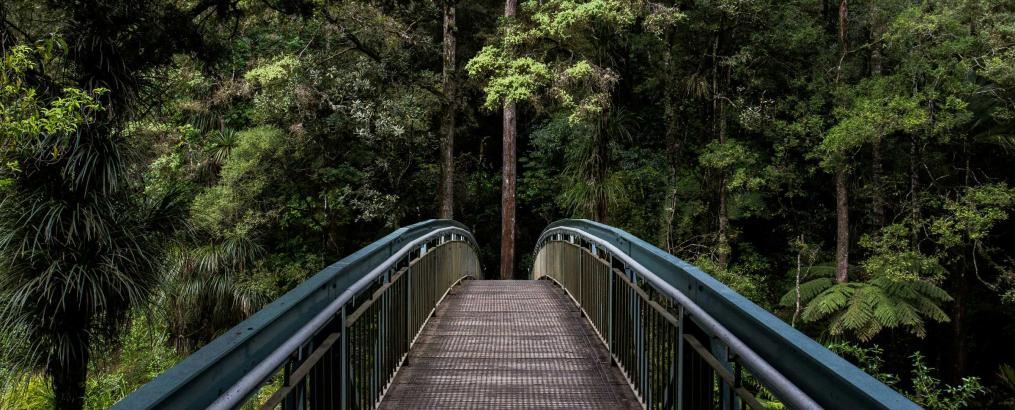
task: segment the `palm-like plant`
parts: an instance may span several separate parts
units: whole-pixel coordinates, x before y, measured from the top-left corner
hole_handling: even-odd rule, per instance
[[[625,188],[609,168],[611,147],[619,141],[630,139],[630,127],[633,120],[624,109],[615,108],[593,122],[569,123],[559,123],[551,126],[557,128],[564,127],[560,132],[570,139],[565,152],[566,165],[563,174],[567,185],[558,198],[561,205],[575,215],[592,218],[599,221],[607,221],[609,207],[624,196]]]
[[[112,341],[125,323],[132,308],[145,305],[158,283],[157,268],[163,241],[171,235],[184,214],[179,202],[172,196],[153,201],[141,199],[127,179],[117,137],[114,133],[92,129],[71,136],[45,136],[6,153],[7,158],[16,157],[21,170],[10,177],[13,182],[0,203],[0,315],[0,347],[4,352],[4,362],[16,369],[44,371],[51,377],[59,408],[81,408],[90,348],[94,344]]]
[[[940,306],[952,298],[943,290],[930,282],[917,278],[897,278],[884,275],[877,275],[865,281],[834,283],[834,267],[830,265],[820,265],[809,268],[804,277],[811,279],[799,285],[799,296],[802,306],[801,319],[806,322],[828,321],[827,333],[832,336],[850,335],[861,341],[869,341],[885,328],[902,328],[921,338],[926,335],[925,323],[927,319],[944,323],[950,319]],[[794,306],[798,289],[793,289],[783,296],[780,303],[785,306]]]
[[[58,408],[82,408],[91,346],[114,341],[132,309],[147,304],[158,282],[157,266],[161,258],[163,241],[171,236],[186,213],[174,194],[153,200],[143,198],[141,185],[129,179],[125,157],[121,152],[124,140],[112,123],[96,121],[101,108],[91,93],[65,86],[63,94],[52,91],[62,84],[40,72],[46,65],[32,63],[36,59],[57,65],[49,51],[54,47],[40,46],[36,51],[24,45],[5,57],[0,84],[0,106],[6,109],[0,117],[0,164],[0,179],[6,182],[0,190],[0,364],[7,386],[16,385],[9,380],[42,371],[50,377]],[[28,73],[54,83],[42,86],[28,85]]]
[[[206,343],[231,326],[251,314],[266,302],[267,297],[255,289],[244,286],[239,277],[262,252],[262,248],[250,238],[242,235],[234,235],[202,245],[189,247],[182,246],[172,251],[166,266],[166,281],[162,297],[168,312],[168,327],[172,343],[179,352],[189,352]]]
[[[204,157],[197,170],[199,180],[203,181],[207,184],[214,184],[218,177],[223,165],[225,164],[239,140],[236,131],[231,129],[226,128],[215,132],[209,136],[207,143],[204,148]]]

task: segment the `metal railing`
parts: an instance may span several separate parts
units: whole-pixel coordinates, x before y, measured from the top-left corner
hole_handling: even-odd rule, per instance
[[[547,227],[537,243],[532,277],[554,280],[570,295],[598,334],[646,409],[767,408],[758,400],[759,384],[789,408],[920,409],[912,402],[695,267],[619,229],[586,220],[562,220]]]
[[[320,272],[121,401],[113,408],[126,409],[176,408],[183,409],[211,408],[222,409],[256,406],[262,409],[364,409],[376,407],[419,333],[443,297],[461,280],[481,276],[475,240],[465,227],[453,221],[431,220],[400,229]],[[264,403],[248,403],[248,399],[262,389],[275,389]]]

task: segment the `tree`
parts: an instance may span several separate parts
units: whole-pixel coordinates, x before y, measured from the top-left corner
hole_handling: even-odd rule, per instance
[[[0,293],[1,363],[15,372],[11,377],[18,378],[41,369],[51,380],[58,409],[82,408],[92,346],[115,342],[133,309],[145,307],[159,282],[157,271],[164,245],[183,221],[182,205],[172,192],[159,197],[143,197],[128,171],[122,133],[99,120],[105,108],[98,100],[110,90],[99,88],[86,91],[52,73],[63,64],[64,42],[49,38],[33,48],[21,44],[4,54],[0,120],[0,158],[3,164],[0,179],[7,181],[0,196]],[[58,93],[32,84],[28,76],[50,79],[52,86],[63,89]]]
[[[57,408],[82,408],[92,345],[116,340],[132,309],[144,307],[158,282],[156,272],[165,239],[173,233],[182,217],[180,200],[172,191],[160,196],[145,196],[127,148],[129,140],[123,126],[144,109],[140,98],[150,78],[143,74],[171,59],[179,50],[203,51],[204,42],[191,20],[212,8],[225,13],[235,2],[202,2],[189,9],[155,2],[105,1],[88,3],[58,2],[30,6],[34,12],[51,17],[39,28],[34,17],[20,19],[7,14],[6,3],[0,21],[6,44],[12,32],[18,44],[41,44],[32,55],[32,47],[5,55],[4,82],[4,110],[14,110],[3,119],[15,123],[0,145],[8,184],[0,211],[0,223],[5,227],[0,246],[4,266],[0,296],[4,301],[2,319],[14,369],[19,374],[42,368],[52,381]],[[65,42],[45,39],[36,33],[60,33]],[[39,127],[38,117],[54,116],[49,127]]]
[[[441,4],[443,19],[443,61],[442,80],[444,97],[446,101],[441,120],[441,174],[440,197],[440,217],[446,219],[452,219],[454,215],[454,154],[455,118],[457,110],[456,73],[456,0],[441,0]]]
[[[845,283],[848,279],[849,255],[849,213],[847,180],[848,164],[844,158],[840,158],[835,166],[836,227],[836,271],[835,280],[839,283]],[[839,11],[839,25],[838,36],[841,53],[836,71],[835,83],[839,83],[843,70],[843,63],[846,58],[849,49],[847,40],[848,26],[848,0],[840,0]]]
[[[502,171],[502,195],[501,206],[502,210],[501,223],[501,246],[500,279],[509,279],[514,276],[516,219],[515,213],[516,209],[516,182],[517,176],[516,167],[517,111],[516,102],[510,99],[505,99],[503,104]],[[505,0],[505,16],[507,31],[512,26],[517,13],[517,0]]]

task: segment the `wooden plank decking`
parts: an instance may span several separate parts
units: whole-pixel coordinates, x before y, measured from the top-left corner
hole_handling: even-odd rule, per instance
[[[455,288],[428,322],[381,403],[381,409],[466,408],[501,409],[574,408],[587,409],[641,408],[629,385],[616,367],[611,366],[607,350],[574,304],[561,290],[548,281],[467,281]]]

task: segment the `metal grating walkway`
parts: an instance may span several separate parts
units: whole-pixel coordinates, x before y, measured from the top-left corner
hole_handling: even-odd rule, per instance
[[[468,281],[453,289],[424,328],[380,405],[381,409],[442,409],[453,408],[520,409],[558,408],[603,409],[641,408],[627,381],[610,362],[609,354],[579,310],[563,291],[548,281],[475,281]]]

